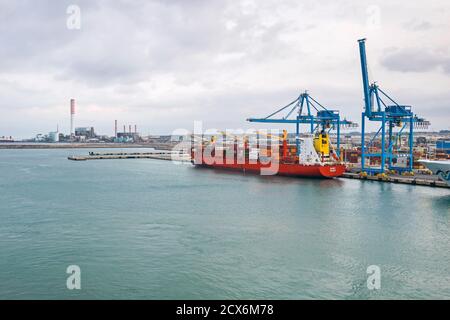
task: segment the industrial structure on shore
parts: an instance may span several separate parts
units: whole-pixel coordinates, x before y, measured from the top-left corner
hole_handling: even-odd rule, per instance
[[[423,164],[414,161],[424,157],[438,157],[442,155],[428,150],[415,158],[414,141],[414,128],[427,129],[429,122],[413,113],[411,106],[401,105],[393,99],[374,82],[369,82],[365,44],[365,39],[358,40],[364,97],[359,150],[352,145],[341,148],[341,126],[353,128],[357,126],[354,122],[341,118],[338,110],[329,110],[312,97],[306,91],[292,102],[263,118],[248,118],[249,122],[285,124],[295,124],[294,144],[289,144],[288,134],[285,129],[283,136],[274,138],[282,141],[282,146],[271,156],[268,148],[261,145],[258,134],[256,134],[256,143],[251,145],[252,137],[244,135],[240,139],[243,146],[239,151],[238,138],[234,137],[230,147],[227,137],[223,135],[221,145],[217,144],[215,135],[205,144],[205,136],[199,137],[193,140],[201,140],[200,149],[211,149],[210,155],[206,156],[197,150],[198,144],[193,147],[192,156],[194,164],[203,166],[261,172],[264,168],[262,159],[268,156],[277,163],[280,170],[279,174],[302,176],[318,176],[329,177],[338,176],[344,173],[338,167],[349,162],[358,163],[357,171],[364,175],[379,175],[384,178],[386,173],[414,175],[413,169],[424,169]],[[379,129],[370,136],[366,131],[366,121],[380,123]],[[314,165],[318,167],[332,165],[334,174],[311,170]],[[300,135],[300,125],[308,125],[309,135]],[[347,153],[350,148],[356,161],[348,161]],[[330,138],[331,132],[335,133],[334,148]],[[445,146],[449,141],[438,141]],[[448,149],[442,156],[448,158]],[[231,153],[231,157],[227,157],[225,153]],[[313,107],[317,113],[311,112]],[[366,137],[371,139],[366,142]]]
[[[430,125],[428,121],[414,113],[411,106],[398,103],[377,84],[369,79],[366,52],[366,40],[362,39],[358,41],[362,79],[364,103],[361,115],[361,131],[354,130],[359,126],[354,122],[342,117],[339,110],[331,109],[320,103],[305,90],[295,100],[265,117],[247,119],[252,123],[295,125],[293,132],[284,131],[283,135],[271,138],[282,142],[279,152],[281,161],[300,163],[306,149],[322,163],[333,162],[345,164],[348,171],[357,172],[370,176],[383,175],[391,173],[412,174],[414,170],[425,170],[422,159],[435,160],[450,160],[450,131],[430,132],[424,130]],[[61,133],[58,127],[47,134],[38,134],[35,138],[21,141],[27,143],[92,144],[102,144],[102,143],[157,146],[166,150],[172,148],[181,141],[190,141],[190,135],[183,136],[157,135],[143,135],[138,132],[137,125],[125,124],[120,132],[118,120],[114,120],[114,135],[99,135],[93,126],[76,126],[76,100],[70,98],[70,130],[68,134]],[[238,139],[247,143],[249,157],[267,157],[271,151],[261,148],[259,133],[256,138],[232,135],[232,144]],[[1,146],[14,143],[14,137],[3,135],[0,139]],[[222,133],[201,137],[207,141],[215,141]],[[378,124],[376,132],[368,132],[369,123]],[[306,127],[306,133],[301,133],[301,127]],[[305,142],[311,137],[311,144]],[[227,138],[223,137],[224,142],[229,142]],[[345,132],[341,129],[350,129]]]
[[[118,123],[115,119],[114,128],[114,136],[104,135],[99,135],[92,126],[75,126],[76,106],[76,101],[72,98],[69,105],[70,125],[69,135],[59,131],[58,125],[56,131],[52,131],[47,134],[37,134],[34,138],[23,140],[23,142],[57,143],[103,143],[101,142],[110,143],[116,142],[119,143],[140,143],[145,141],[145,138],[141,137],[137,130],[137,124],[133,125],[134,130],[132,132],[132,124],[128,125],[128,131],[126,125],[123,126],[123,131],[118,133]],[[14,142],[13,137],[0,137],[0,142]]]

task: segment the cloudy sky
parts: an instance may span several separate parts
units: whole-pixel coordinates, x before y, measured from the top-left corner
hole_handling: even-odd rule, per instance
[[[448,0],[409,1],[255,0],[208,1],[204,0],[129,0],[57,0],[0,0],[0,134],[22,138],[53,131],[58,123],[61,131],[69,132],[69,101],[73,96],[77,101],[76,126],[94,126],[99,133],[112,134],[114,120],[118,118],[119,124],[136,124],[144,134],[170,133],[177,128],[192,128],[194,120],[202,120],[205,127],[230,128],[248,128],[245,118],[263,116],[291,101],[302,91],[307,90],[324,105],[340,109],[342,114],[359,122],[363,101],[357,39],[366,37],[371,80],[375,80],[400,103],[414,106],[414,112],[432,121],[432,129],[450,129],[450,5]],[[76,11],[72,5],[81,10],[78,21]]]

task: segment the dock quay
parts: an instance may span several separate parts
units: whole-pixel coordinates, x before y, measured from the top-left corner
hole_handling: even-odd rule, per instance
[[[356,179],[374,181],[392,183],[413,185],[434,187],[449,188],[448,184],[443,181],[438,180],[436,176],[428,176],[422,175],[418,177],[410,176],[391,175],[383,176],[363,176],[357,173],[345,172],[341,178]]]
[[[186,161],[190,161],[190,155],[176,152],[166,151],[155,151],[153,152],[136,152],[132,153],[116,152],[118,153],[110,152],[101,153],[95,152],[91,152],[87,155],[77,155],[69,156],[67,160],[78,161],[96,160],[115,159],[152,159],[163,160]]]

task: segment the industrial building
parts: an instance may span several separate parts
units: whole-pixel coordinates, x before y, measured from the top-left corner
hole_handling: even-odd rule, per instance
[[[446,140],[442,139],[443,140],[437,140],[436,143],[436,151],[442,153],[446,153],[444,154],[450,155],[450,140]]]
[[[48,136],[50,142],[55,142],[53,143],[59,142],[59,132],[57,131],[53,132],[50,132]]]
[[[6,137],[8,136],[1,136],[0,139],[0,143],[9,142],[14,142],[14,140],[12,136]]]
[[[75,130],[75,137],[85,139],[85,140],[95,138],[96,136],[95,132],[94,127],[77,127]]]
[[[126,129],[126,125],[123,126],[123,132],[118,132],[117,129],[117,120],[115,120],[115,135],[114,142],[121,143],[131,143],[143,141],[140,135],[137,130],[137,125],[134,125],[134,131],[132,131],[132,125],[128,125],[128,132]]]

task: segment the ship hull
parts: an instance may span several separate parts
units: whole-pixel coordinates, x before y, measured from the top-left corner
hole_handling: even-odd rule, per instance
[[[237,163],[221,163],[219,164],[207,161],[203,161],[200,163],[193,163],[197,166],[221,169],[237,170],[240,171],[264,175],[275,175],[273,174],[284,176],[302,177],[325,178],[332,178],[341,176],[345,172],[346,168],[344,164],[324,165],[309,165],[294,163],[278,163],[270,165],[271,164],[263,164],[259,162],[255,163],[235,164]]]
[[[447,183],[450,187],[450,161],[440,161],[424,160],[420,160],[418,161],[430,170],[435,174],[443,181]]]

